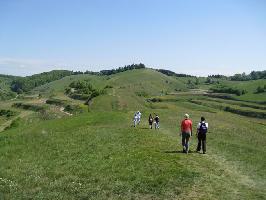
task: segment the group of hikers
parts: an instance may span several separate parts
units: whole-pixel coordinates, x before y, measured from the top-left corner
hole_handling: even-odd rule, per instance
[[[151,113],[149,116],[149,117],[148,121],[150,129],[152,129],[154,123],[154,128],[157,129],[159,129],[159,117],[158,115],[154,113],[155,116],[153,117]],[[142,112],[138,111],[134,114],[133,122],[133,126],[136,127],[136,125],[139,125],[141,120],[141,113]]]
[[[189,143],[190,139],[192,136],[192,121],[189,117],[189,114],[185,114],[183,119],[181,123],[181,129],[180,136],[182,136],[182,141],[183,153],[188,153],[189,151]],[[197,130],[196,135],[198,139],[197,149],[196,149],[200,154],[201,148],[204,155],[206,152],[206,137],[208,129],[208,124],[205,120],[205,117],[202,116],[200,121],[197,125]],[[159,115],[154,113],[154,118],[151,113],[148,118],[149,128],[152,129],[154,123],[154,125],[155,129],[159,129]],[[133,123],[134,121],[134,127],[136,127],[136,125],[140,124],[141,117],[141,113],[142,112],[138,111],[134,114]]]

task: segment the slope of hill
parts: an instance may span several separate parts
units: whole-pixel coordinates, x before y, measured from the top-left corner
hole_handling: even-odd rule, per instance
[[[237,95],[233,95],[233,98],[240,100],[247,101],[266,102],[266,92],[258,93],[257,94],[257,89],[259,86],[263,88],[266,83],[266,79],[259,79],[259,80],[241,81],[233,81],[223,80],[219,83],[228,87],[239,89],[240,91],[244,90],[246,93],[242,95],[238,96]]]
[[[125,112],[91,112],[68,118],[44,121],[37,121],[36,117],[29,120],[23,118],[18,127],[1,133],[0,148],[0,159],[1,163],[0,178],[0,196],[9,199],[31,198],[44,199],[133,199],[263,199],[266,193],[265,188],[265,129],[265,121],[254,120],[223,112],[214,113],[199,111],[185,102],[167,103],[168,109],[156,109],[156,105],[161,103],[154,103],[155,109],[143,109],[143,121],[139,127],[135,128],[130,127],[133,111]],[[194,121],[198,120],[202,114],[206,117],[210,125],[207,148],[208,154],[204,155],[195,153],[185,154],[180,153],[179,139],[177,129],[184,112],[189,113]],[[161,127],[158,131],[148,129],[145,119],[151,111],[158,113],[161,119]],[[191,149],[195,149],[196,142],[193,138]]]
[[[168,76],[151,69],[138,69],[105,76],[83,74],[67,76],[61,79],[42,85],[31,90],[31,98],[18,98],[8,101],[1,101],[0,109],[14,111],[15,115],[9,118],[4,115],[0,117],[0,199],[182,199],[265,199],[266,192],[265,137],[266,127],[265,114],[265,106],[255,102],[249,103],[206,96],[206,91],[200,90],[188,90],[188,83],[197,81],[196,77],[178,77]],[[88,106],[84,105],[84,101],[73,99],[65,94],[65,90],[74,81],[86,81],[99,90],[105,89],[104,93],[92,99]],[[193,122],[193,134],[190,154],[183,154],[181,150],[179,131],[180,122],[183,118],[184,113],[189,113]],[[194,136],[197,123],[201,116],[205,116],[209,125],[209,130],[207,138],[207,154],[199,154],[195,151],[197,142]],[[147,119],[150,113],[160,115],[160,130],[149,129]],[[251,92],[259,82],[264,84],[264,80],[258,80],[237,83],[236,87],[242,87]],[[137,128],[132,127],[132,120],[134,113],[139,109],[142,113],[142,122]],[[198,87],[207,88],[202,79]],[[230,80],[223,83],[230,84]],[[249,111],[253,115],[247,115]]]

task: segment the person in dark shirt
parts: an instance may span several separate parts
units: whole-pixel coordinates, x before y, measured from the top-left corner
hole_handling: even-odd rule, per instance
[[[208,129],[208,124],[209,123],[205,122],[205,118],[203,117],[201,117],[201,121],[197,126],[197,135],[198,139],[197,152],[200,152],[201,150],[201,148],[202,146],[203,154],[207,153],[206,152],[206,137]]]
[[[151,114],[150,113],[148,121],[150,128],[151,130],[152,128],[153,122],[153,118]]]

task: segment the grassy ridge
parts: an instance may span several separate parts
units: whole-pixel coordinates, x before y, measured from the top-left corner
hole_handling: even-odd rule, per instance
[[[177,199],[262,199],[265,193],[265,142],[265,125],[259,124],[255,127],[252,119],[248,121],[244,118],[239,118],[235,122],[235,115],[222,113],[210,113],[187,108],[181,103],[167,102],[168,109],[143,110],[144,120],[150,112],[160,113],[161,123],[161,128],[159,132],[147,129],[147,124],[143,120],[142,125],[136,129],[130,127],[131,123],[132,112],[92,112],[67,119],[61,119],[36,123],[26,122],[27,129],[20,127],[20,131],[15,129],[4,132],[0,137],[1,152],[0,160],[3,164],[0,168],[0,191],[5,198],[18,199],[27,198],[44,199],[86,198],[95,199]],[[208,149],[209,155],[204,156],[194,153],[187,155],[178,153],[179,148],[178,127],[184,112],[189,112],[195,122],[204,113],[211,127],[208,139]],[[193,140],[191,149],[194,149],[196,144]],[[249,144],[251,139],[256,146]],[[221,197],[220,191],[225,192]]]
[[[258,113],[265,113],[265,106],[261,104],[238,101],[220,99],[204,96],[205,90],[195,90],[187,91],[187,78],[170,77],[148,69],[142,69],[123,72],[109,76],[79,75],[69,76],[36,88],[33,93],[41,93],[42,97],[1,102],[0,109],[8,109],[15,103],[21,102],[25,105],[37,105],[45,108],[45,112],[26,111],[22,109],[12,108],[22,113],[17,116],[16,125],[0,133],[0,199],[178,199],[265,199],[266,191],[266,168],[265,161],[266,149],[266,120],[242,116],[221,110],[218,106],[229,106],[238,110],[242,110]],[[180,122],[183,118],[184,113],[189,113],[193,121],[193,131],[195,136],[196,126],[201,116],[205,116],[209,125],[209,132],[207,138],[207,154],[203,155],[193,152],[196,148],[196,139],[194,135],[191,142],[192,153],[187,155],[180,153],[181,149],[179,131]],[[104,89],[107,85],[106,94],[93,98],[88,109],[82,101],[71,99],[64,94],[65,89],[72,81],[87,80],[97,89]],[[150,113],[157,113],[160,117],[160,131],[148,129],[147,118]],[[84,112],[70,117],[60,110],[67,105],[75,105],[80,106]],[[131,127],[133,115],[136,110],[142,111],[142,124],[136,128]],[[49,96],[55,96],[49,99],[51,104],[44,104]],[[0,116],[0,123],[6,123],[6,119],[1,122]],[[205,105],[192,103],[194,101]]]

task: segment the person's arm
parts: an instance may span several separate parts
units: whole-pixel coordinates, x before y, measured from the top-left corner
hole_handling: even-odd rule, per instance
[[[182,134],[182,130],[183,122],[181,122],[180,129],[180,137]]]
[[[191,131],[191,137],[193,135],[192,130],[192,121],[190,125]]]
[[[198,135],[200,127],[200,122],[197,126],[197,130],[196,135]]]

